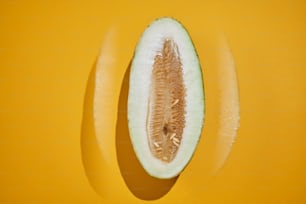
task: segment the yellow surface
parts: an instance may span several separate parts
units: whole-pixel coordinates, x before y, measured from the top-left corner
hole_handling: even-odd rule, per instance
[[[306,203],[306,24],[306,4],[302,1],[255,1],[251,2],[235,1],[210,2],[200,1],[158,1],[93,1],[80,3],[76,1],[1,1],[0,6],[0,163],[0,203],[147,203],[150,198],[152,203]],[[154,19],[161,16],[172,16],[181,21],[189,31],[199,55],[203,68],[207,104],[205,125],[201,141],[193,159],[179,178],[167,182],[153,181],[143,175],[140,168],[127,165],[129,161],[136,166],[136,161],[130,155],[126,133],[125,108],[127,71],[137,40],[147,25]],[[231,152],[224,166],[218,171],[214,171],[213,165],[220,122],[220,105],[219,74],[216,68],[220,62],[219,36],[224,36],[235,63],[239,87],[240,105],[240,128]],[[101,92],[95,102],[106,107],[96,107],[97,120],[93,121],[93,89]],[[99,52],[105,57],[100,63],[105,67],[98,72],[94,70]],[[101,75],[100,87],[95,89],[93,78]],[[106,133],[96,141],[94,135]],[[122,169],[126,170],[125,175],[121,176]],[[90,125],[96,125],[96,130]]]

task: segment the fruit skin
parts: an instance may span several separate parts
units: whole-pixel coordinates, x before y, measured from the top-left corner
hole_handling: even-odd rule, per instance
[[[130,79],[130,86],[128,98],[128,122],[130,135],[134,150],[138,159],[147,173],[154,177],[164,179],[172,178],[178,175],[184,169],[191,159],[194,153],[200,138],[204,120],[205,111],[204,88],[200,63],[195,48],[187,31],[180,22],[172,18],[164,17],[156,20],[151,24],[147,28],[144,32],[137,45],[134,54],[131,66]],[[172,38],[178,45],[179,50],[183,67],[183,76],[186,92],[186,116],[185,114],[186,123],[181,144],[180,149],[174,160],[169,163],[164,163],[152,156],[148,146],[146,132],[146,115],[152,66],[156,53],[162,44],[161,41],[166,38]]]

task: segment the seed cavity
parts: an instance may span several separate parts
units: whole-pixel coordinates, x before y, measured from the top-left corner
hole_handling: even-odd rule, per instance
[[[168,163],[174,159],[180,146],[183,130],[185,126],[185,91],[182,68],[183,69],[177,44],[171,38],[164,38],[162,49],[156,53],[154,60],[150,88],[150,92],[147,119],[147,127],[148,143],[153,156],[162,161]]]

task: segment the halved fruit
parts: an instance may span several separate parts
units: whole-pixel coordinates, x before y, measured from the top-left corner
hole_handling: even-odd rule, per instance
[[[144,32],[136,47],[131,66],[129,91],[128,100],[128,119],[130,135],[134,150],[140,162],[147,173],[154,177],[161,178],[171,178],[176,176],[183,170],[190,160],[196,148],[201,134],[204,118],[204,91],[201,68],[197,54],[189,35],[183,26],[177,21],[171,18],[160,18],[153,22]]]

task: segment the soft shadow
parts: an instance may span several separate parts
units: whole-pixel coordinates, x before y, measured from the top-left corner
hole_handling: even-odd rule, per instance
[[[81,146],[82,160],[86,175],[92,188],[99,194],[103,191],[101,183],[105,180],[103,172],[103,159],[99,148],[95,131],[94,126],[93,108],[94,90],[95,83],[96,65],[96,61],[92,68],[88,80],[84,100],[83,112],[83,116],[81,130]]]
[[[121,87],[118,109],[118,113],[116,131],[116,144],[117,158],[121,173],[122,176],[126,184],[129,189],[134,195],[140,199],[145,200],[155,200],[160,198],[169,192],[177,180],[179,178],[177,177],[170,179],[159,179],[152,177],[145,172],[138,160],[134,152],[130,139],[128,127],[127,112],[127,104],[129,85],[129,76],[131,63],[130,63],[124,77]]]
[[[240,124],[240,112],[239,91],[237,74],[234,59],[229,46],[225,37],[221,35],[218,40],[217,49],[217,61],[218,63],[216,67],[219,81],[218,83],[219,93],[219,113],[218,122],[219,124],[217,136],[216,146],[214,158],[214,172],[217,173],[224,165],[228,159],[233,147],[234,143],[235,142]]]

